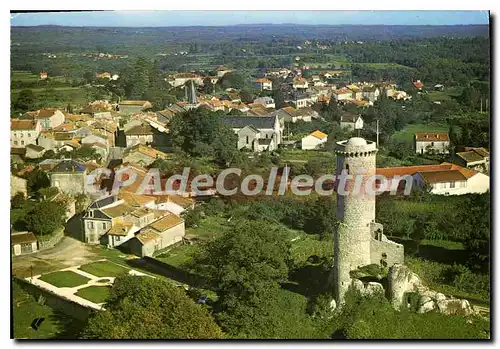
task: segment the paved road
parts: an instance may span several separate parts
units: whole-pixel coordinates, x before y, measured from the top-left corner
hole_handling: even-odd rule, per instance
[[[12,270],[14,275],[24,277],[30,276],[33,270],[33,275],[37,275],[49,271],[83,264],[88,261],[95,260],[99,251],[95,247],[89,246],[79,241],[69,237],[64,237],[57,245],[50,249],[33,254],[21,256],[12,257]]]

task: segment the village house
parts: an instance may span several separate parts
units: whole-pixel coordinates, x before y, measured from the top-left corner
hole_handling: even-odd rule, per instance
[[[125,115],[137,113],[144,111],[148,109],[152,108],[152,104],[148,101],[130,100],[127,100],[119,102],[118,107],[119,110],[121,114],[125,114]]]
[[[33,253],[38,251],[38,242],[36,236],[31,232],[11,232],[11,249],[12,255],[16,256],[28,254]]]
[[[226,68],[223,66],[218,66],[216,69],[217,74],[217,78],[221,78],[222,77],[226,74],[232,72],[232,69]]]
[[[255,104],[260,104],[264,106],[266,108],[275,108],[275,100],[271,97],[258,97],[260,98],[256,98],[253,102]]]
[[[292,93],[290,98],[286,101],[289,102],[293,104],[296,109],[304,108],[306,107],[312,102],[310,94],[306,93]]]
[[[42,157],[46,150],[42,147],[35,144],[29,144],[26,147],[25,159],[38,159]]]
[[[144,228],[133,238],[127,244],[130,250],[130,252],[140,257],[149,256],[153,256],[154,253],[171,245],[181,241],[185,235],[185,225],[183,219],[173,214],[168,214]]]
[[[354,84],[351,84],[346,87],[352,92],[352,98],[358,101],[363,99],[362,89],[361,88]]]
[[[118,200],[115,194],[93,202],[86,210],[82,219],[83,221],[83,236],[79,239],[89,244],[99,244],[101,239],[108,231],[113,226],[124,223],[126,222],[125,217],[135,210],[135,209],[128,205],[122,200]]]
[[[316,130],[307,136],[302,138],[301,143],[301,149],[306,150],[313,150],[318,149],[322,147],[322,145],[326,143],[328,138],[327,134],[324,133],[318,130]]]
[[[296,109],[292,107],[285,107],[272,114],[277,115],[282,118],[284,122],[288,122],[295,123],[298,121],[310,122],[314,119],[318,118],[319,114],[310,107],[300,108],[301,109]]]
[[[293,89],[300,90],[306,90],[309,86],[308,82],[305,78],[299,77],[297,78],[295,78],[292,84]]]
[[[11,198],[20,193],[26,198],[27,196],[27,180],[16,176],[11,174],[10,177],[10,196]]]
[[[249,110],[247,111],[247,115],[252,116],[264,116],[268,117],[270,113],[274,111],[274,109],[270,108],[271,109],[266,108],[263,104],[257,104],[253,103],[255,104],[248,104]]]
[[[185,210],[194,208],[195,203],[193,199],[176,195],[164,195],[158,196],[158,194],[155,198],[155,209],[162,211],[168,211],[178,216],[180,216]]]
[[[96,79],[106,79],[110,80],[112,78],[111,73],[108,72],[104,72],[100,74],[98,73],[96,73]]]
[[[238,137],[237,148],[240,149],[245,148],[257,152],[265,150],[273,151],[281,144],[283,131],[283,127],[280,122],[278,116],[264,117],[254,117],[246,116],[242,117],[228,116],[224,116],[222,119],[224,123],[231,127]]]
[[[36,144],[39,135],[41,130],[41,123],[37,120],[27,120],[11,119],[11,128],[10,132],[11,136],[10,143],[12,148],[24,148],[30,144]]]
[[[407,185],[407,181],[404,179],[400,181],[398,185],[391,183],[395,179],[400,179],[404,176],[409,176],[408,180],[412,181],[412,190],[416,190],[424,188],[429,188],[432,194],[441,195],[460,195],[476,193],[486,193],[489,189],[490,178],[485,174],[456,165],[449,163],[443,163],[439,165],[428,165],[401,167],[383,168],[376,169],[377,175],[383,175],[387,180],[387,188],[379,188],[388,191],[394,185],[401,190]]]
[[[349,131],[353,131],[356,129],[362,129],[363,127],[364,122],[361,116],[358,115],[350,112],[342,112],[340,120],[340,124],[341,128]]]
[[[420,91],[420,89],[421,91],[424,85],[420,80],[417,80],[412,83],[412,84],[416,89]]]
[[[49,173],[50,181],[52,187],[56,187],[65,194],[73,195],[81,193],[85,193],[85,189],[87,169],[84,165],[73,160],[61,160]]]
[[[140,125],[136,125],[129,128],[125,129],[126,147],[128,148],[133,146],[137,144],[141,144],[145,145],[153,143],[154,135],[152,127],[147,123],[141,123]]]
[[[379,94],[380,96],[380,91],[378,87],[374,86],[365,86],[363,87],[362,88],[362,98],[367,100],[373,103],[378,100]]]
[[[187,82],[192,81],[198,86],[203,85],[203,77],[197,74],[191,73],[178,73],[170,76],[165,80],[173,87],[178,87],[184,85],[186,85]]]
[[[352,95],[352,91],[348,89],[345,88],[341,89],[332,91],[332,95],[333,99],[337,102],[344,101],[353,97]]]
[[[55,108],[46,108],[42,109],[32,112],[26,112],[26,116],[31,119],[40,121],[41,130],[47,130],[52,129],[64,123],[65,121],[65,117],[64,113],[59,110]]]
[[[490,167],[490,155],[488,150],[484,148],[466,148],[465,151],[456,153],[454,158],[454,162],[464,167],[480,172],[485,173],[489,173]]]
[[[136,163],[142,166],[148,166],[152,164],[155,160],[160,159],[167,159],[167,154],[155,149],[142,144],[137,144],[124,150],[122,158],[124,162],[129,162]]]
[[[272,81],[266,78],[257,78],[254,83],[254,87],[261,90],[261,91],[266,90],[272,91]]]
[[[418,154],[434,153],[441,154],[448,154],[449,152],[450,143],[449,136],[447,132],[419,132],[414,135],[415,148],[415,152]]]

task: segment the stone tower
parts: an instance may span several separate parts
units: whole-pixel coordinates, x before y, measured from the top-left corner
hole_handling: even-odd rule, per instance
[[[368,191],[367,188],[374,188],[377,179],[373,177],[376,173],[376,154],[378,150],[375,143],[359,137],[353,137],[346,141],[337,142],[335,153],[337,157],[336,173],[338,186],[337,191],[337,217],[339,224],[334,234],[334,283],[335,299],[338,305],[343,302],[344,296],[351,283],[350,272],[362,266],[373,264],[380,264],[385,267],[397,263],[402,263],[404,259],[403,252],[403,246],[387,239],[383,234],[383,226],[375,222],[375,212],[376,196],[373,189]],[[339,177],[343,171],[349,176],[345,182],[344,191],[341,187],[343,182],[339,182]]]

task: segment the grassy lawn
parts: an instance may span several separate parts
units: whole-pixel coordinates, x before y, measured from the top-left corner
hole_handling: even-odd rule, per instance
[[[444,91],[436,91],[428,90],[427,93],[427,98],[428,96],[431,101],[448,101],[453,99],[453,97],[456,97],[462,94],[463,88],[461,87],[451,87],[449,88],[445,88]]]
[[[411,124],[406,126],[403,130],[396,132],[392,135],[392,139],[398,141],[404,141],[412,143],[414,138],[414,134],[417,132],[430,132],[434,131],[441,132],[447,132],[450,128],[445,124],[440,124],[433,123],[429,124]]]
[[[414,69],[412,68],[404,65],[393,63],[355,63],[355,65],[373,69],[386,69],[393,68],[410,69]]]
[[[53,317],[53,309],[45,305],[43,305],[36,302],[35,298],[23,290],[16,282],[12,282],[13,302],[12,300],[13,312],[13,324],[14,338],[19,339],[27,338],[32,339],[46,339],[53,338],[59,330],[59,324]],[[31,329],[31,324],[34,319],[43,317],[45,320],[37,330]]]
[[[195,236],[201,239],[207,239],[212,237],[223,232],[223,231],[227,229],[225,225],[226,219],[222,217],[214,216],[209,216],[201,220],[201,221],[196,228],[188,228],[185,233],[189,235]]]
[[[292,257],[295,263],[299,265],[305,263],[310,256],[315,255],[321,258],[322,257],[333,258],[333,239],[324,240],[320,240],[318,236],[304,233],[305,232],[296,231],[296,236],[291,243],[291,249]]]
[[[327,158],[332,160],[333,165],[335,158],[333,153],[325,151],[309,150],[291,149],[283,150],[280,156],[281,160],[283,161],[304,163],[308,161],[312,158],[319,157]]]
[[[106,261],[99,261],[80,266],[79,269],[85,272],[89,273],[98,277],[116,277],[128,273],[128,269],[116,264]]]
[[[194,244],[195,245],[181,245],[165,251],[165,252],[155,257],[155,259],[159,260],[175,267],[182,267],[182,265],[190,261],[199,249],[198,245]]]
[[[69,102],[74,107],[83,106],[87,104],[87,90],[79,87],[58,87],[50,88],[42,87],[40,88],[28,88],[34,92],[36,99],[36,103],[45,106],[50,106],[62,108],[67,106]],[[11,89],[11,101],[17,100],[18,94],[24,89]]]
[[[83,276],[78,274],[71,271],[59,271],[51,273],[40,276],[40,280],[41,280],[51,284],[57,287],[74,287],[82,285],[88,283],[89,279]]]
[[[110,287],[108,286],[91,286],[84,288],[77,291],[76,295],[87,300],[88,300],[97,304],[104,303],[109,296],[110,292]]]

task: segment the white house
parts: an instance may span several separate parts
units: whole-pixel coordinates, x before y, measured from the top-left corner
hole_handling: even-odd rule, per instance
[[[415,152],[418,154],[423,154],[431,152],[435,153],[444,154],[449,154],[449,149],[450,143],[449,136],[447,132],[417,132],[414,137],[415,145]]]
[[[237,145],[238,149],[246,148],[256,152],[267,150],[271,151],[277,149],[278,145],[282,143],[282,137],[284,128],[276,114],[272,116],[260,116],[256,117],[246,116],[243,117],[227,116],[222,117],[222,119],[238,136],[238,140]]]
[[[30,144],[36,144],[39,135],[41,130],[41,123],[37,120],[27,120],[11,119],[11,136],[10,143],[12,148],[24,148]]]
[[[484,172],[489,173],[490,154],[488,150],[484,148],[468,148],[463,152],[457,152],[454,161],[458,164],[464,167],[472,169],[480,172]]]
[[[46,108],[42,109],[32,112],[28,112],[26,115],[30,118],[40,121],[41,130],[48,130],[57,127],[65,122],[65,115],[59,110],[55,108]]]
[[[362,129],[363,127],[364,121],[361,116],[358,115],[353,113],[348,112],[344,112],[341,116],[340,125],[342,129],[346,129],[347,130],[352,131],[356,129]]]
[[[490,178],[485,174],[450,163],[443,163],[439,165],[429,165],[383,168],[377,168],[377,175],[383,175],[387,181],[387,186],[380,190],[389,191],[394,185],[402,191],[409,183],[403,179],[406,175],[411,181],[411,190],[419,189],[425,187],[430,188],[432,194],[441,195],[460,195],[476,193],[486,193],[489,189]],[[394,180],[399,180],[399,185],[393,182]]]
[[[324,133],[318,130],[316,130],[301,140],[302,149],[305,150],[312,150],[320,148],[321,146],[327,142],[327,134]]]
[[[275,108],[275,100],[271,97],[258,97],[260,98],[256,98],[253,103],[256,104],[260,104],[266,107],[267,108]]]
[[[343,101],[348,99],[353,98],[353,94],[351,90],[347,89],[338,89],[340,90],[336,90],[332,91],[332,96],[336,102]]]
[[[257,78],[254,83],[254,87],[260,89],[261,91],[263,90],[267,90],[271,91],[272,89],[272,82],[270,79],[264,78]]]
[[[38,251],[38,247],[37,240],[35,236],[32,232],[13,232],[11,235],[11,239],[12,255],[16,256],[26,254],[32,253]]]

